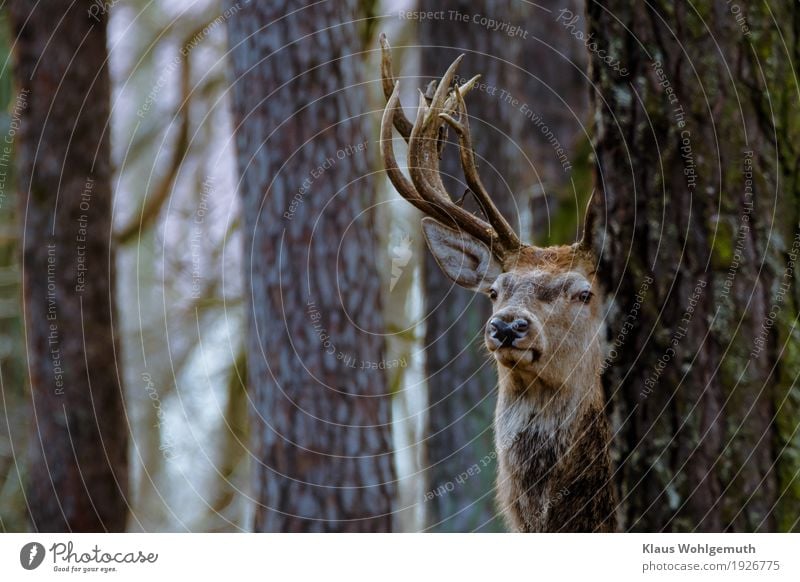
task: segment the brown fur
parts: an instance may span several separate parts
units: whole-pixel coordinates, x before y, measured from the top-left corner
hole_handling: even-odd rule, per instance
[[[460,286],[489,295],[494,301],[493,314],[485,329],[486,345],[498,363],[499,395],[495,421],[496,443],[499,461],[498,498],[511,528],[521,531],[610,531],[615,527],[607,426],[599,377],[601,366],[601,299],[594,283],[595,262],[592,254],[593,212],[588,212],[581,244],[543,248],[524,245],[498,210],[477,175],[464,96],[474,85],[476,79],[451,87],[461,56],[454,61],[430,95],[420,96],[420,105],[414,125],[401,112],[398,83],[394,78],[388,41],[382,34],[382,84],[387,103],[381,122],[381,150],[388,176],[400,194],[425,214],[422,224],[427,243],[441,269]],[[486,220],[471,213],[452,200],[439,175],[441,128],[445,122],[458,134],[465,179]],[[407,139],[410,182],[400,170],[393,152],[392,126]]]
[[[615,501],[610,485],[611,473],[607,449],[608,431],[603,410],[592,407],[573,422],[550,431],[544,431],[537,424],[534,412],[531,416],[528,427],[503,450],[499,452],[499,469],[497,483],[498,502],[511,529],[522,532],[607,532],[616,530]]]
[[[499,296],[494,306],[494,314],[510,312],[516,316],[526,314],[541,321],[540,330],[547,342],[541,361],[530,365],[523,358],[513,365],[498,356],[499,396],[495,422],[499,469],[497,483],[498,501],[511,528],[523,532],[577,532],[612,531],[616,529],[615,502],[611,480],[611,464],[608,452],[609,432],[599,374],[601,364],[600,331],[602,302],[593,280],[594,264],[591,255],[570,245],[543,249],[526,248],[503,264],[504,275],[497,279],[512,291]],[[546,284],[563,279],[574,282],[579,289],[585,280],[594,295],[588,305],[578,304],[570,297],[554,293]]]
[[[602,298],[594,280],[595,264],[592,254],[577,245],[540,248],[527,246],[505,258],[502,265],[480,241],[428,219],[425,228],[428,244],[443,270],[462,286],[493,296],[493,314],[485,329],[486,346],[498,363],[499,393],[495,419],[495,437],[499,466],[497,481],[498,502],[511,529],[522,532],[576,532],[615,531],[616,523],[611,464],[608,452],[609,433],[600,378],[601,363]],[[509,323],[523,318],[529,324],[528,331],[507,346],[493,338],[493,317]]]

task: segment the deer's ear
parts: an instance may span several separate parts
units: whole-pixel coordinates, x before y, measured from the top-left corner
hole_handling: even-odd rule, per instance
[[[470,290],[480,292],[487,292],[495,280],[502,272],[502,268],[487,246],[467,233],[449,228],[431,217],[427,217],[422,220],[423,233],[429,248],[443,272],[459,285]]]

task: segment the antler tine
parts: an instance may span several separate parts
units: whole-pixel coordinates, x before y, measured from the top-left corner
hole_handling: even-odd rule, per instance
[[[482,75],[479,74],[474,76],[470,79],[461,85],[457,87],[459,93],[461,97],[465,96],[475,85]]]
[[[594,242],[594,229],[596,218],[593,208],[597,194],[597,190],[593,188],[586,206],[583,231],[579,244],[579,248],[588,251],[592,251]]]
[[[388,102],[397,84],[394,77],[393,70],[391,52],[391,48],[385,33],[381,33],[380,37],[381,53],[381,67],[382,87],[384,95]],[[396,110],[393,115],[393,122],[395,127],[403,138],[408,142],[411,134],[412,124],[405,115],[399,101],[399,95],[397,101]]]
[[[412,125],[402,113],[399,98],[399,83],[393,79],[389,46],[385,36],[381,34],[383,89],[388,101],[381,122],[381,151],[388,176],[399,193],[421,211],[444,223],[456,226],[486,244],[498,258],[503,259],[510,252],[522,246],[516,234],[494,205],[478,177],[471,146],[469,128],[462,125],[452,115],[458,111],[466,112],[463,97],[474,85],[478,76],[451,91],[451,85],[463,56],[459,56],[450,66],[439,82],[430,101],[421,92],[416,121]],[[461,162],[470,188],[475,192],[490,223],[456,204],[444,186],[439,169],[439,143],[440,131],[448,122],[459,134],[461,149]],[[408,141],[408,167],[410,180],[400,171],[395,158],[392,141],[392,126]]]
[[[496,236],[490,225],[464,209],[455,205],[445,191],[446,198],[439,194],[431,196],[431,192],[426,190],[427,196],[420,195],[416,185],[409,181],[398,167],[394,153],[392,138],[393,119],[399,104],[399,81],[390,96],[382,117],[380,146],[385,167],[390,180],[399,193],[403,197],[424,213],[444,223],[454,223],[498,251]],[[425,110],[420,106],[413,133],[422,126]]]
[[[434,200],[438,203],[444,205],[452,199],[446,191],[438,167],[438,127],[430,121],[436,119],[428,113],[436,101],[435,93],[429,108],[425,95],[420,90],[419,95],[418,114],[410,135],[408,156],[409,170],[413,182],[417,188],[423,191],[419,193],[422,197]],[[436,149],[435,155],[431,154],[430,148]],[[426,149],[427,144],[432,147]]]
[[[425,120],[426,125],[431,124],[435,125],[437,130],[441,125],[440,121],[436,118],[438,114],[437,110],[449,110],[453,107],[447,107],[449,99],[450,87],[455,76],[458,67],[464,56],[463,54],[458,56],[448,68],[437,85],[436,90],[427,109]]]
[[[431,107],[438,101],[435,94],[429,107],[426,97],[420,92],[418,114],[412,130],[409,142],[409,172],[418,196],[424,201],[436,208],[436,213],[428,213],[440,221],[461,228],[473,236],[482,241],[500,255],[505,251],[499,246],[496,233],[489,223],[454,203],[452,198],[443,185],[439,171],[438,132],[442,124],[438,117],[430,115]]]
[[[491,224],[454,203],[444,186],[439,169],[439,158],[437,146],[440,128],[445,124],[441,116],[454,113],[462,92],[459,87],[451,93],[450,86],[463,55],[453,62],[441,79],[429,104],[424,96],[420,93],[419,114],[412,130],[409,142],[409,170],[412,181],[421,197],[437,204],[446,212],[450,220],[455,222],[462,228],[491,247],[496,254],[502,256],[512,248],[519,248],[518,244],[508,246],[509,237],[501,238]],[[476,79],[472,79],[463,89],[464,94],[470,90]]]
[[[455,93],[458,106],[459,117],[463,121],[458,121],[447,113],[440,113],[439,117],[445,121],[455,130],[459,137],[460,159],[467,185],[474,194],[490,223],[497,233],[502,245],[507,248],[519,248],[522,244],[515,231],[496,206],[481,181],[475,160],[467,110],[463,95],[467,92],[458,90]]]
[[[410,202],[421,211],[436,218],[442,219],[443,217],[439,207],[431,204],[420,196],[413,184],[409,181],[398,167],[393,148],[392,129],[399,106],[399,82],[395,82],[394,88],[390,95],[382,117],[380,149],[388,177],[401,196]]]

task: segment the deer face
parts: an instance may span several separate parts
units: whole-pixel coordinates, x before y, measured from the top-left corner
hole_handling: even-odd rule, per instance
[[[488,295],[493,301],[493,313],[485,327],[485,343],[499,364],[501,374],[512,373],[528,386],[535,381],[557,387],[570,384],[571,378],[585,380],[598,372],[601,361],[599,339],[601,317],[593,277],[591,212],[587,212],[587,221],[581,243],[569,246],[540,248],[524,244],[493,202],[478,175],[464,96],[474,87],[478,76],[460,85],[452,85],[462,56],[456,59],[433,90],[421,95],[414,124],[403,114],[399,96],[399,84],[394,78],[388,41],[382,34],[382,83],[387,102],[381,122],[381,150],[387,175],[399,193],[428,217],[423,220],[423,229],[429,247],[443,271],[456,283],[468,289]],[[439,171],[440,147],[444,146],[445,124],[458,135],[460,160],[468,190],[478,203],[485,220],[455,203],[445,188]],[[401,172],[394,154],[393,126],[408,142],[408,168],[410,180]],[[445,225],[457,225],[457,230]]]
[[[487,246],[464,232],[459,232],[431,219],[424,219],[423,226],[428,246],[442,269],[454,282],[468,289],[487,295],[492,302],[493,311],[484,328],[485,345],[499,365],[531,381],[535,380],[555,387],[570,383],[570,378],[581,378],[599,366],[601,354],[599,339],[602,316],[594,280],[594,264],[589,255],[573,246],[542,248],[524,247],[501,263],[492,254]]]

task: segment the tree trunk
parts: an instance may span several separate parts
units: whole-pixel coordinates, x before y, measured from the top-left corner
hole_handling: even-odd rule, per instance
[[[0,529],[3,533],[27,530],[29,521],[25,505],[23,472],[26,464],[20,462],[19,451],[25,451],[33,433],[29,429],[29,397],[25,359],[23,319],[19,303],[21,292],[20,256],[19,247],[21,240],[17,222],[20,208],[14,197],[16,182],[13,143],[10,154],[0,158],[0,257],[0,329],[2,333],[0,344],[0,389],[2,393],[2,414],[6,420],[0,429],[0,505],[3,509],[0,518]],[[11,121],[16,118],[20,104],[15,99],[11,70],[7,70],[0,78],[0,127],[4,128],[3,139],[15,140],[10,136]],[[0,13],[0,60],[10,63],[12,41],[8,13]]]
[[[122,388],[115,361],[120,349],[112,328],[115,319],[114,250],[110,235],[112,199],[109,136],[109,78],[107,64],[105,17],[89,18],[86,5],[62,1],[32,8],[29,2],[16,1],[11,4],[16,56],[15,77],[23,104],[19,144],[19,179],[23,240],[24,308],[34,434],[32,438],[29,483],[25,491],[33,528],[38,531],[124,531],[127,511],[127,435]]]
[[[575,104],[576,116],[586,109],[575,87],[581,87],[580,75],[573,68],[542,71],[531,62],[564,59],[544,43],[559,45],[557,32],[547,11],[512,0],[505,2],[455,0],[444,3],[420,0],[421,11],[443,11],[443,19],[420,21],[419,30],[423,83],[440,76],[459,54],[467,53],[458,73],[462,80],[481,73],[481,86],[466,98],[482,177],[496,204],[513,224],[524,227],[523,239],[530,240],[528,209],[532,195],[548,191],[555,193],[569,184],[570,174],[557,159],[552,145],[525,112],[537,112],[555,131],[565,150],[570,150],[566,127],[576,119],[562,120],[565,102]],[[424,274],[426,375],[429,393],[428,481],[426,499],[430,529],[437,531],[496,531],[503,528],[494,499],[495,468],[480,461],[492,458],[496,376],[495,364],[487,357],[483,342],[483,327],[491,312],[488,300],[453,285],[443,274],[430,253],[426,253]],[[459,198],[466,189],[454,145],[449,145],[442,163],[442,175],[450,193]],[[480,17],[488,17],[519,28],[512,34],[490,30],[480,24]],[[536,223],[548,225],[543,213],[537,213]],[[567,95],[562,96],[549,87],[554,84]],[[476,474],[467,473],[477,464],[481,470]],[[536,204],[536,210],[547,210],[546,204]]]
[[[356,73],[362,67],[354,1],[329,2],[291,14],[294,2],[252,3],[243,7],[231,2],[227,9],[236,11],[228,20],[233,76],[233,100],[244,223],[245,267],[249,328],[247,338],[248,384],[252,401],[253,494],[257,502],[255,529],[259,531],[390,531],[394,481],[390,434],[390,403],[384,376],[380,282],[376,271],[370,207],[375,189],[368,175],[368,157],[377,146],[363,119],[364,90]]]
[[[798,224],[799,181],[796,70],[800,24],[798,3],[776,5],[702,1],[690,4],[666,2],[635,3],[590,1],[587,15],[571,25],[590,34],[596,129],[597,186],[604,195],[593,209],[602,231],[600,274],[614,302],[609,337],[613,362],[605,376],[618,430],[615,439],[624,528],[637,531],[765,531],[798,529],[798,388],[794,385],[800,366],[797,350],[798,289],[793,267],[800,247]]]

